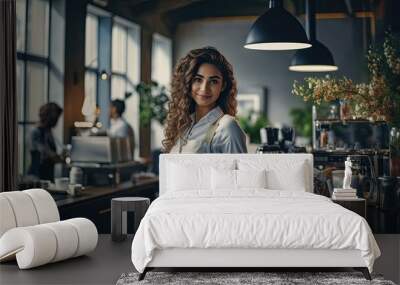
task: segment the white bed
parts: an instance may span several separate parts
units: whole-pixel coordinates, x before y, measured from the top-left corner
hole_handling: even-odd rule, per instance
[[[153,202],[142,221],[134,238],[132,246],[132,262],[143,278],[147,270],[156,267],[339,267],[348,267],[361,268],[367,279],[372,271],[374,260],[381,255],[367,222],[360,216],[332,202],[327,198],[312,193],[312,155],[306,154],[253,154],[169,154],[160,156],[160,197]],[[260,183],[266,183],[262,188]]]

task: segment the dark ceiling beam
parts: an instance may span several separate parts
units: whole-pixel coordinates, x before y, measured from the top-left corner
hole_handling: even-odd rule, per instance
[[[202,0],[176,0],[172,1],[160,0],[146,0],[148,1],[143,1],[137,5],[131,5],[133,16],[139,17],[143,17],[157,15],[161,15],[170,11],[180,9],[193,4]]]
[[[118,0],[129,5],[133,17],[145,20],[151,25],[155,20],[161,21],[173,30],[178,25],[183,22],[208,18],[254,16],[258,16],[266,11],[268,4],[268,0],[195,0]],[[317,14],[332,13],[343,13],[347,15],[354,15],[358,12],[370,11],[373,2],[378,2],[383,0],[345,0],[341,1],[323,0],[315,0]],[[305,14],[305,0],[283,0],[284,6],[297,16],[301,16]]]
[[[180,9],[168,11],[165,16],[176,24],[183,22],[206,18],[228,17],[241,16],[258,16],[265,12],[267,8],[267,1],[256,1],[252,2],[248,1],[233,0],[227,1],[205,0],[206,1],[201,1]]]

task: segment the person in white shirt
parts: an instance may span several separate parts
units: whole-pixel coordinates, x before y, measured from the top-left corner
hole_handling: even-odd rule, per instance
[[[125,105],[124,101],[118,99],[111,101],[110,110],[110,127],[107,132],[108,137],[119,138],[123,138],[133,136],[133,131],[131,127],[128,123],[122,116],[125,110]]]
[[[245,135],[235,118],[237,107],[236,97],[237,93],[236,81],[233,74],[233,68],[223,55],[212,46],[193,50],[180,60],[175,68],[171,86],[171,97],[165,131],[165,137],[163,141],[164,151],[168,153],[247,153]]]

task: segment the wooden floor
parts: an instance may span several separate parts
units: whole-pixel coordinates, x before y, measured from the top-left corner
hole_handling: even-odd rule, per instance
[[[98,244],[96,250],[91,253],[87,256],[83,256],[27,270],[19,270],[16,262],[0,263],[0,285],[19,284],[111,284],[115,284],[122,273],[134,271],[130,256],[133,235],[123,242],[116,243],[111,241],[110,235],[100,235]]]
[[[0,264],[0,285],[29,284],[111,284],[115,284],[122,273],[135,271],[130,258],[130,250],[133,236],[131,236],[123,242],[112,242],[109,235],[100,235],[98,245],[95,251],[88,255],[28,270],[19,270],[16,262],[11,262]],[[400,282],[400,235],[376,235],[375,237],[382,252],[382,256],[375,263],[374,271],[384,275],[385,279],[393,280],[396,284]]]

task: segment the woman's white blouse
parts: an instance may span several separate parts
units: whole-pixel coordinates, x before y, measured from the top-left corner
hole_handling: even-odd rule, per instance
[[[184,135],[187,139],[187,143],[182,146],[181,153],[247,153],[245,134],[240,127],[234,117],[224,114],[222,110],[217,106],[200,119],[196,124],[192,124]],[[211,125],[217,121],[222,116],[223,116],[220,120],[214,136],[210,143],[206,142],[206,135]],[[179,139],[175,146],[171,149],[171,153],[180,153],[180,144],[182,143]],[[194,123],[194,114],[191,114],[192,120]]]

